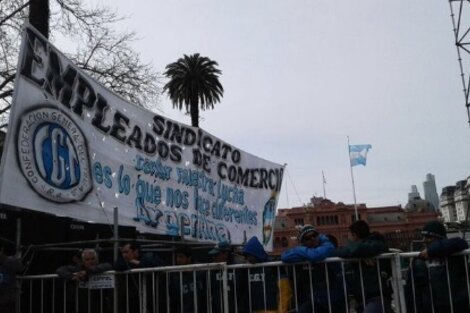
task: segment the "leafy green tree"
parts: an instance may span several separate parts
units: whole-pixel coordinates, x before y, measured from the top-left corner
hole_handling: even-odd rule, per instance
[[[163,92],[167,91],[174,107],[182,110],[184,105],[186,112],[190,113],[192,126],[199,127],[199,110],[214,109],[214,104],[220,102],[220,98],[223,97],[223,88],[219,80],[219,76],[222,72],[217,68],[218,63],[206,57],[201,56],[197,53],[190,56],[186,55],[175,62],[167,65],[164,74],[169,80],[163,88]]]

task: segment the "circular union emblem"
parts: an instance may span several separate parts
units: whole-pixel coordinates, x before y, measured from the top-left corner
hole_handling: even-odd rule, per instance
[[[92,187],[92,183],[86,140],[82,132],[72,119],[63,112],[53,108],[43,107],[25,113],[21,118],[17,139],[18,159],[23,174],[35,191],[41,196],[55,202],[64,203],[82,200]]]

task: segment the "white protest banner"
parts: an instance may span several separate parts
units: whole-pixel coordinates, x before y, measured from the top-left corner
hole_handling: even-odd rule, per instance
[[[234,244],[239,244],[256,235],[269,251],[272,247],[272,228],[284,170],[283,166],[257,157],[243,151],[199,128],[190,127],[131,104],[114,94],[82,71],[32,28],[27,26],[24,33],[7,138],[1,166],[0,202],[11,205],[78,219],[103,223],[110,223],[114,206],[119,210],[119,224],[135,226],[141,231],[176,236],[183,233],[186,240],[213,241],[227,240]]]

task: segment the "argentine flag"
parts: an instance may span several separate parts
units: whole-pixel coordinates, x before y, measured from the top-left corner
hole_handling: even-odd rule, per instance
[[[373,147],[369,144],[365,144],[367,145],[349,145],[349,151],[350,163],[351,167],[361,164],[365,166],[367,157],[368,150],[372,148]]]

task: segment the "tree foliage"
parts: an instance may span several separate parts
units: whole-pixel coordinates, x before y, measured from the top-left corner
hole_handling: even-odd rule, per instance
[[[213,109],[215,103],[220,102],[220,99],[223,95],[223,87],[218,79],[221,72],[217,67],[218,63],[206,57],[201,56],[197,53],[189,56],[186,55],[175,62],[167,65],[164,75],[169,78],[168,83],[163,87],[163,91],[167,91],[174,107],[182,110],[184,105],[186,111],[190,113],[191,117],[192,126],[199,127],[199,106],[202,110]]]
[[[116,12],[106,7],[86,7],[82,0],[50,0],[50,34],[49,39],[77,65],[103,84],[132,103],[155,110],[161,90],[158,74],[150,64],[143,63],[139,55],[131,47],[131,43],[137,38],[134,32],[119,32],[115,30],[117,25],[123,18],[118,16]],[[29,6],[29,1],[19,0],[0,0],[0,128],[5,127],[11,105],[19,49],[21,30],[24,23],[28,18]]]

